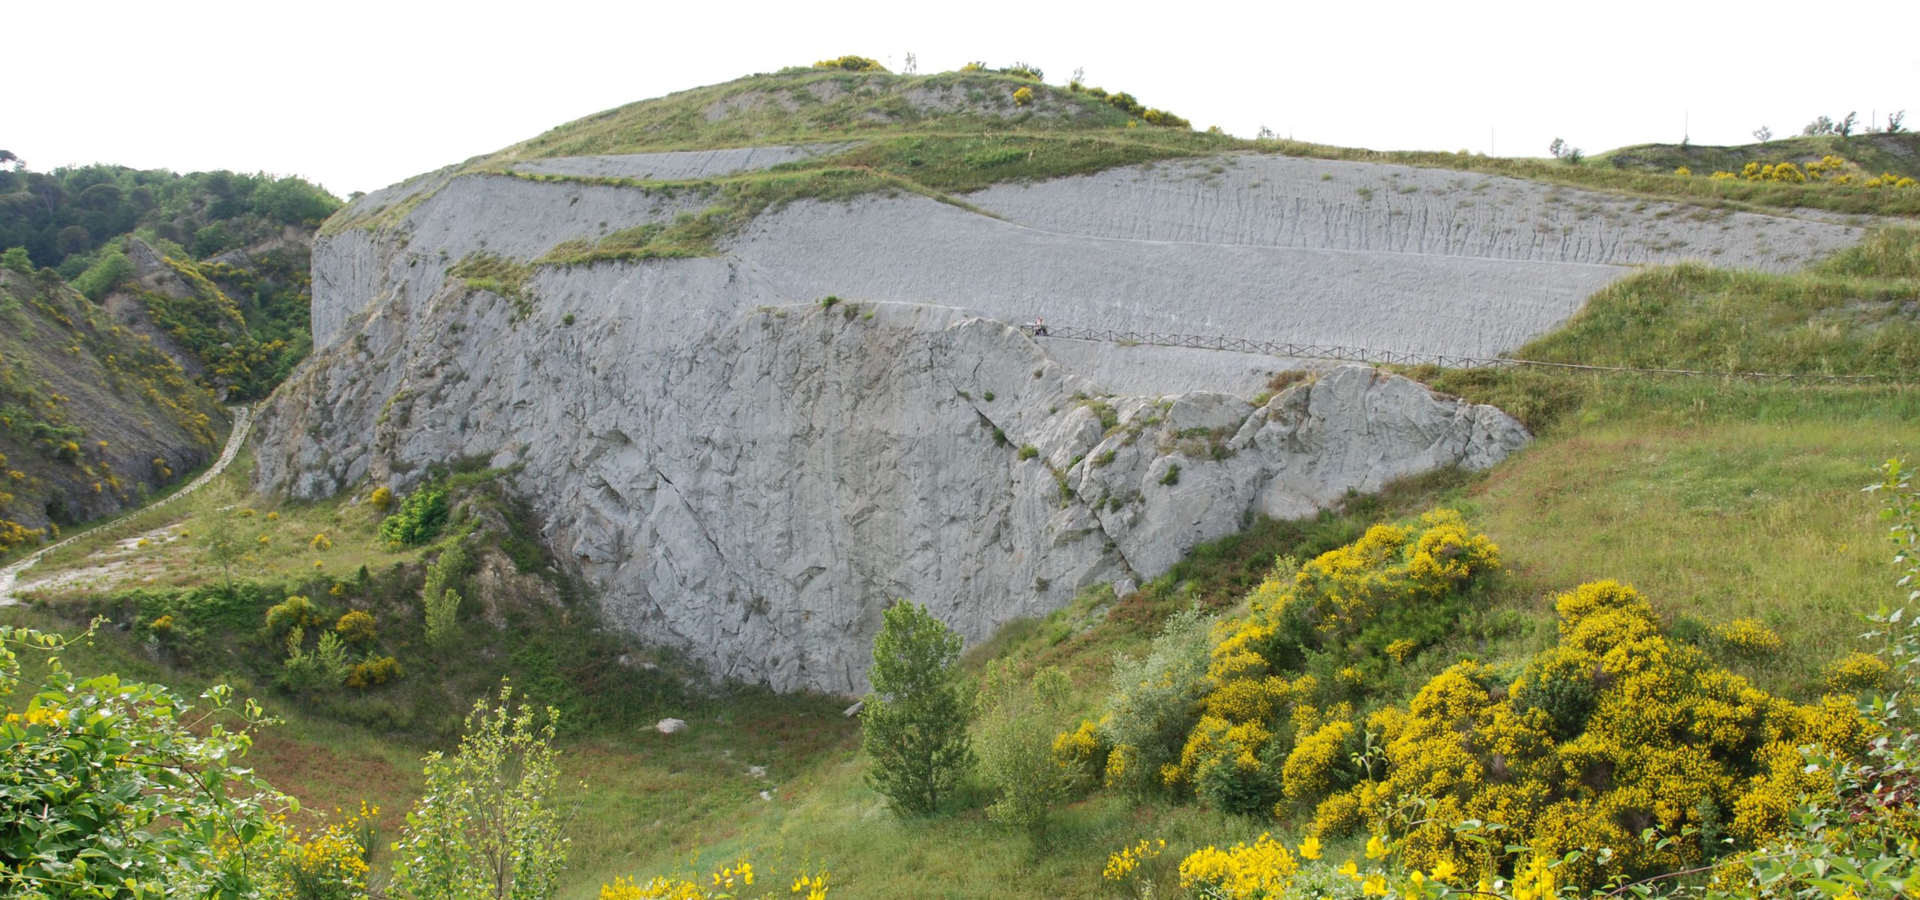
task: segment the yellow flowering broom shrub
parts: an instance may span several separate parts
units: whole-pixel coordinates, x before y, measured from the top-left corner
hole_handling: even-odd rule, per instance
[[[824,900],[828,895],[829,877],[826,871],[811,875],[801,872],[785,890],[763,878],[750,861],[743,859],[711,872],[706,880],[657,877],[643,883],[624,877],[602,886],[598,895],[599,900],[733,900],[750,897],[798,897],[807,900]]]
[[[1288,896],[1288,888],[1299,869],[1299,862],[1292,852],[1265,832],[1251,845],[1237,843],[1227,851],[1208,846],[1189,855],[1179,865],[1181,888],[1199,891],[1199,895],[1227,900],[1254,900],[1258,898],[1279,898]]]
[[[272,896],[283,896],[295,900],[352,900],[368,896],[370,867],[367,860],[373,848],[374,826],[379,810],[362,802],[359,810],[318,829],[306,830],[289,829],[286,842],[279,847],[269,878]]]
[[[1343,697],[1358,697],[1387,680],[1394,669],[1445,634],[1499,568],[1497,548],[1483,535],[1472,534],[1457,511],[1436,509],[1411,526],[1377,525],[1352,544],[1328,552],[1291,571],[1278,571],[1249,595],[1247,618],[1208,626],[1196,617],[1173,620],[1145,660],[1117,666],[1105,718],[1091,728],[1103,741],[1090,749],[1062,738],[1056,748],[1079,747],[1077,759],[1089,762],[1106,750],[1107,783],[1189,790],[1217,808],[1244,814],[1267,814],[1283,797],[1286,765],[1295,749],[1294,735],[1314,735],[1314,747],[1293,766],[1300,795],[1353,783],[1352,758],[1364,735],[1357,727],[1332,725],[1353,716]],[[1309,773],[1307,759],[1333,760],[1335,769]]]
[[[1575,850],[1612,849],[1604,866],[1592,852],[1556,870],[1563,883],[1592,885],[1618,875],[1635,877],[1694,865],[1725,837],[1737,847],[1753,847],[1782,829],[1800,795],[1824,786],[1804,768],[1800,747],[1820,743],[1838,753],[1858,752],[1866,740],[1866,726],[1851,703],[1839,698],[1802,706],[1771,696],[1708,661],[1701,652],[1666,640],[1646,599],[1626,585],[1603,580],[1558,597],[1560,643],[1539,655],[1509,684],[1479,662],[1458,663],[1422,687],[1401,716],[1384,718],[1385,773],[1347,789],[1353,814],[1316,817],[1316,833],[1338,833],[1360,823],[1398,835],[1405,866],[1430,869],[1443,863],[1479,872],[1509,871]],[[1476,821],[1505,825],[1506,851],[1462,828]]]
[[[1714,628],[1714,637],[1729,650],[1743,656],[1769,656],[1781,650],[1785,643],[1778,634],[1757,620],[1743,617]]]

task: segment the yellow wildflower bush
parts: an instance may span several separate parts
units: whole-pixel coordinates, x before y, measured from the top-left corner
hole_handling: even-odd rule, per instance
[[[1055,763],[1061,770],[1072,792],[1080,793],[1098,786],[1101,782],[1111,749],[1102,737],[1097,722],[1084,719],[1075,730],[1056,735],[1052,745],[1052,754]]]
[[[1338,695],[1360,696],[1418,649],[1443,636],[1486,578],[1499,569],[1497,548],[1483,535],[1473,534],[1457,511],[1436,510],[1420,518],[1417,526],[1376,525],[1351,544],[1322,554],[1293,571],[1267,579],[1248,597],[1249,616],[1216,626],[1198,716],[1177,760],[1161,767],[1162,780],[1169,786],[1187,786],[1216,807],[1248,814],[1267,814],[1282,794],[1304,800],[1354,781],[1352,750],[1363,734],[1351,721],[1352,709]],[[1296,747],[1294,735],[1309,736]],[[1304,667],[1313,671],[1287,678]]]
[[[1210,845],[1189,855],[1179,865],[1180,884],[1183,889],[1197,890],[1201,895],[1229,900],[1250,900],[1285,897],[1295,874],[1299,871],[1299,863],[1294,854],[1266,833],[1262,833],[1251,846],[1241,842],[1226,851]]]
[[[358,811],[316,830],[289,829],[286,841],[279,846],[270,877],[275,889],[270,895],[307,900],[349,900],[368,896],[370,868],[367,859],[373,848],[374,825],[379,809],[363,803]]]
[[[342,615],[337,621],[334,630],[350,643],[363,643],[373,640],[377,633],[376,623],[372,614],[361,610],[352,610]]]
[[[1840,692],[1847,692],[1871,689],[1883,685],[1891,671],[1889,664],[1872,654],[1856,651],[1833,661],[1826,669],[1826,681],[1829,689]]]
[[[1166,841],[1162,839],[1147,839],[1143,838],[1135,844],[1109,855],[1107,862],[1103,870],[1103,878],[1110,881],[1125,881],[1134,876],[1141,864],[1159,857],[1166,848]]]
[[[603,885],[598,893],[599,900],[733,900],[750,897],[799,897],[805,900],[825,900],[829,890],[829,875],[824,871],[810,875],[802,871],[784,892],[768,879],[762,878],[750,861],[744,859],[711,872],[705,880],[655,877],[643,884],[625,876]]]
[[[1737,654],[1749,656],[1768,656],[1784,648],[1784,642],[1778,634],[1756,619],[1740,618],[1714,628],[1714,636],[1726,647]]]
[[[1748,161],[1738,173],[1727,171],[1714,171],[1709,178],[1715,180],[1737,180],[1799,184],[1817,183],[1843,186],[1911,188],[1917,185],[1914,179],[1887,173],[1867,178],[1857,165],[1837,155],[1827,154],[1816,160],[1800,165],[1790,161],[1772,162]]]
[[[344,683],[349,687],[363,689],[383,684],[400,677],[403,673],[403,668],[393,656],[372,657],[348,668]]]
[[[1298,741],[1286,759],[1282,769],[1283,792],[1289,798],[1304,799],[1325,794],[1332,786],[1333,776],[1349,753],[1348,742],[1357,735],[1353,722],[1336,719]]]
[[[1515,851],[1489,850],[1502,845],[1523,846],[1529,858],[1557,860],[1572,850],[1613,849],[1605,864],[1590,851],[1554,870],[1564,883],[1592,885],[1619,875],[1634,877],[1696,864],[1722,836],[1742,848],[1762,843],[1784,825],[1797,797],[1821,785],[1801,764],[1799,747],[1819,743],[1838,753],[1856,752],[1865,744],[1865,722],[1841,697],[1803,707],[1767,694],[1725,669],[1714,668],[1702,652],[1666,640],[1646,599],[1625,584],[1603,580],[1558,596],[1559,644],[1537,655],[1510,684],[1480,662],[1459,663],[1427,682],[1398,717],[1369,717],[1384,735],[1385,771],[1346,790],[1344,801],[1321,800],[1312,831],[1337,835],[1364,824],[1396,831],[1403,865],[1426,870],[1443,864],[1489,873],[1532,864]],[[1504,843],[1472,840],[1459,829],[1473,821],[1504,825]],[[1667,841],[1641,841],[1646,828]]]

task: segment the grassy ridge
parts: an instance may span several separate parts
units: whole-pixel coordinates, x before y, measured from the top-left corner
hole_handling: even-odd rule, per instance
[[[1833,135],[1788,137],[1764,143],[1729,146],[1650,144],[1619,148],[1593,157],[1594,164],[1669,173],[1684,165],[1702,177],[1714,171],[1739,172],[1747,162],[1816,161],[1830,154],[1854,162],[1869,176],[1887,172],[1920,178],[1920,157],[1913,151],[1920,146],[1920,135],[1906,134],[1863,134],[1844,137]]]
[[[911,130],[930,123],[966,130],[1124,128],[1128,114],[1092,96],[992,72],[951,72],[917,76],[800,69],[752,76],[633,103],[571,122],[480,160],[484,164],[548,157],[802,143]],[[1012,94],[1021,87],[1034,89],[1031,106],[1016,106]]]

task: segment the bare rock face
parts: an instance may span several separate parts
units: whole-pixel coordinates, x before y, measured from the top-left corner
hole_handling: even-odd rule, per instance
[[[1257,406],[1226,394],[1114,397],[1056,363],[1021,331],[1004,323],[925,306],[848,304],[759,309],[718,324],[698,339],[650,354],[625,352],[620,335],[642,324],[630,319],[546,330],[520,327],[470,341],[427,327],[376,359],[343,344],[332,364],[307,368],[275,407],[259,470],[264,482],[307,495],[341,489],[365,475],[399,484],[426,462],[479,454],[522,467],[515,480],[547,520],[546,538],[594,587],[610,620],[631,631],[680,648],[718,674],[790,689],[859,691],[881,610],[896,597],[913,597],[973,641],[1012,618],[1045,614],[1093,583],[1156,576],[1194,544],[1236,531],[1255,514],[1298,515],[1403,475],[1448,465],[1486,467],[1526,441],[1526,433],[1509,417],[1361,367],[1340,368]],[[374,320],[362,334],[388,333]]]
[[[1277,215],[1174,215],[1191,207],[1226,210],[1251,191],[1141,169],[1047,187],[1064,203],[1076,191],[1126,195],[1127,222],[1044,220],[1043,187],[994,189],[978,199],[1036,224],[992,218],[916,196],[796,203],[751,224],[710,258],[531,266],[509,298],[450,274],[460,261],[482,254],[529,265],[553,246],[673,218],[708,201],[692,194],[560,178],[573,169],[694,163],[613,157],[545,163],[543,181],[442,171],[367,197],[348,210],[366,224],[320,237],[314,255],[316,353],[263,413],[255,479],[259,487],[312,498],[375,481],[406,491],[432,462],[479,457],[506,469],[543,522],[543,539],[591,587],[612,624],[688,654],[716,674],[793,690],[859,691],[882,610],[897,597],[922,603],[972,641],[1013,618],[1046,614],[1094,583],[1135,583],[1162,573],[1197,543],[1235,532],[1257,515],[1302,516],[1416,472],[1491,466],[1528,439],[1511,417],[1360,366],[1326,370],[1256,404],[1249,399],[1281,361],[1188,349],[1038,342],[1007,322],[1034,318],[1143,330],[1170,328],[1460,352],[1503,351],[1554,326],[1592,290],[1628,271],[1609,262],[1635,243],[1449,244],[1347,248],[1327,228],[1275,225]],[[1227,169],[1321,185],[1321,168],[1248,158]],[[1392,179],[1396,173],[1340,165],[1340,177]],[[1484,203],[1500,199],[1503,183],[1474,176]],[[1754,233],[1800,226],[1766,221]],[[1537,215],[1558,214],[1543,195]]]

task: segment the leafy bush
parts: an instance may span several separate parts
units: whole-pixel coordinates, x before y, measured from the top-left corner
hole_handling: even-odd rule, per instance
[[[1030,87],[1023,86],[1013,91],[1012,98],[1016,106],[1024,107],[1029,105],[1033,102],[1034,94]]]
[[[365,643],[373,640],[377,633],[375,619],[370,613],[359,610],[352,610],[342,615],[337,621],[334,629],[342,638],[351,643]]]
[[[338,634],[330,630],[321,632],[315,649],[309,652],[304,649],[305,628],[296,627],[288,631],[286,641],[288,656],[278,677],[278,685],[291,693],[301,693],[328,687],[337,687],[345,681],[349,671],[345,646]]]
[[[232,691],[223,684],[208,691],[199,710],[162,687],[112,677],[81,679],[49,657],[43,678],[21,710],[0,717],[0,747],[5,747],[5,802],[0,802],[0,883],[9,897],[253,896],[260,865],[275,852],[278,837],[274,822],[290,801],[242,764],[252,733],[265,719],[256,703],[235,704]],[[14,696],[22,685],[19,653],[58,654],[72,643],[56,635],[0,624],[0,696]],[[220,726],[190,728],[187,720]]]
[[[967,736],[968,703],[957,670],[961,639],[924,608],[902,599],[887,609],[873,645],[872,688],[861,715],[863,750],[873,758],[867,780],[902,814],[933,814],[975,762]]]
[[[276,637],[294,628],[301,628],[320,622],[317,609],[307,597],[300,595],[289,595],[281,602],[269,608],[265,616],[265,624],[270,633]]]
[[[1057,668],[1042,669],[1029,680],[1006,665],[995,665],[988,671],[982,693],[979,741],[981,773],[996,797],[986,812],[991,820],[1025,830],[1035,840],[1043,839],[1054,811],[1066,798],[1069,783],[1054,758],[1052,734],[1064,717],[1071,684]]]
[[[424,637],[428,644],[436,649],[444,650],[452,646],[458,634],[458,610],[462,602],[460,592],[448,587],[438,594],[423,594],[424,616]]]
[[[395,513],[383,519],[378,530],[384,539],[406,546],[416,546],[427,543],[437,537],[449,514],[445,488],[425,487],[407,496]]]
[[[358,689],[384,684],[403,675],[403,668],[393,656],[383,656],[370,658],[349,668],[345,681],[346,686]]]
[[[1143,658],[1116,660],[1104,713],[1095,726],[1108,749],[1100,779],[1108,785],[1140,791],[1159,785],[1161,768],[1178,760],[1182,743],[1198,714],[1198,702],[1207,693],[1207,666],[1211,620],[1193,608],[1171,615]]]
[[[425,789],[407,816],[407,824],[393,847],[395,863],[390,886],[393,893],[410,900],[464,900],[479,897],[543,900],[554,895],[570,844],[562,817],[552,804],[560,775],[554,741],[555,713],[550,707],[540,716],[523,704],[515,706],[510,686],[502,685],[496,705],[481,697],[469,714],[458,750],[450,757],[435,751],[425,758]]]
[[[118,246],[104,249],[89,267],[71,281],[73,288],[90,299],[98,302],[133,274],[133,267],[130,261]]]

